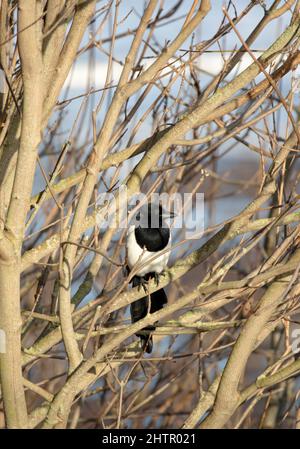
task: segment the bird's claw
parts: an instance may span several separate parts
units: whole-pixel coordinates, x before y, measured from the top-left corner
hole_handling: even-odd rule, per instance
[[[144,290],[144,291],[146,294],[148,290],[147,288],[148,284],[148,280],[147,280],[143,277],[142,276],[140,284],[138,288],[140,291],[140,287],[142,286]]]
[[[155,272],[154,275],[154,279],[157,287],[159,285],[160,275],[159,274]]]
[[[141,287],[142,286],[146,294],[147,292],[148,279],[143,278],[145,277],[134,276],[133,280],[137,282],[134,282],[134,285],[138,287],[138,291],[140,291]]]

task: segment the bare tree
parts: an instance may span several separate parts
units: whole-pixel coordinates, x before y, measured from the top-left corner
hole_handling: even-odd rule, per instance
[[[296,378],[300,371],[299,348],[299,192],[298,155],[300,135],[298,74],[300,31],[299,0],[247,1],[221,3],[208,0],[146,1],[135,6],[123,0],[2,0],[0,18],[1,107],[0,150],[0,330],[1,427],[13,428],[141,428],[299,427],[300,414]],[[129,200],[142,191],[149,198],[153,192],[170,194],[205,193],[205,229],[201,238],[186,239],[186,224],[173,230],[172,251],[169,268],[156,280],[147,282],[147,294],[166,286],[170,302],[162,309],[132,324],[128,313],[129,305],[145,295],[143,289],[129,287],[134,271],[126,273],[126,230],[117,219],[125,207],[120,187],[126,187]],[[144,354],[136,333],[155,323],[153,354]],[[103,225],[107,217],[116,219],[116,226]],[[82,82],[75,92],[72,83],[77,75]],[[109,213],[111,203],[118,204],[113,214]],[[106,69],[102,86],[98,79]]]

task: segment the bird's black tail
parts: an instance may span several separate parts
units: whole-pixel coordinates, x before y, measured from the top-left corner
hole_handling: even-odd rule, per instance
[[[149,313],[153,313],[163,308],[163,307],[167,302],[167,297],[163,288],[154,292],[147,296],[141,298],[131,304],[131,315],[132,323],[134,323],[145,317]],[[155,330],[155,326],[150,325],[142,329],[142,331],[149,331],[148,335],[137,332],[136,335],[140,337],[143,349],[148,353],[152,353],[153,344],[153,340],[152,336],[150,332]],[[141,285],[141,277],[135,276],[132,280],[133,287]]]

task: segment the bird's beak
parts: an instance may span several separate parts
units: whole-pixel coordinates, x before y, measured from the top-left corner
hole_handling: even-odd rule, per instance
[[[162,218],[167,219],[171,219],[177,217],[177,214],[173,213],[175,212],[169,211],[164,210],[162,214]]]

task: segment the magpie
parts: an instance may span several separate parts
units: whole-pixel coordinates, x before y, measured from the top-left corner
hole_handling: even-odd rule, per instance
[[[135,273],[131,280],[132,286],[134,287],[142,285],[146,292],[145,285],[152,277],[158,282],[159,276],[166,268],[170,253],[171,239],[171,235],[169,227],[165,219],[174,217],[173,213],[165,211],[160,203],[150,202],[140,209],[135,218],[135,223],[128,228],[126,249],[127,251],[127,262],[129,270],[134,269]],[[164,289],[160,289],[131,303],[130,309],[132,324],[145,317],[149,313],[153,313],[163,308],[167,301],[167,297]],[[152,353],[153,341],[151,333],[147,335],[139,332],[135,334],[141,339],[142,349],[148,353]],[[155,330],[155,326],[147,326],[141,330],[150,332]]]

